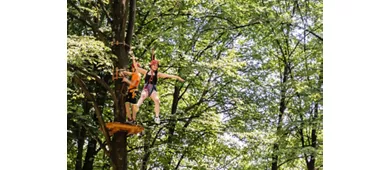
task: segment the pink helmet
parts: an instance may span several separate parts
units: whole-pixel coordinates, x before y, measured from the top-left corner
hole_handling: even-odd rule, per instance
[[[135,68],[134,62],[131,66],[133,68]],[[140,65],[141,64],[137,63],[137,67],[140,67]]]
[[[152,65],[157,65],[158,67],[159,61],[157,60],[153,60],[149,63],[150,67]]]

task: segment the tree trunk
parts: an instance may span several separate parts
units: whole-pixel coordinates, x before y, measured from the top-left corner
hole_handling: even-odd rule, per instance
[[[82,165],[83,147],[85,142],[86,134],[86,130],[82,125],[79,129],[80,131],[78,133],[78,149],[76,163],[75,169],[77,170],[81,170],[82,169]],[[83,115],[88,115],[90,110],[91,106],[88,102],[89,101],[85,100],[82,105],[83,109]]]
[[[279,138],[280,135],[282,135],[281,132],[283,117],[284,112],[286,108],[285,99],[285,93],[283,89],[282,91],[282,96],[279,109],[280,112],[278,116],[278,123],[277,127],[276,134]],[[277,153],[279,150],[279,141],[276,141],[273,146],[272,162],[271,169],[273,170],[277,170],[278,168],[278,153]]]
[[[317,126],[315,123],[313,126],[312,124],[311,139],[311,146],[316,149],[317,149],[317,136],[316,132]],[[309,160],[307,162],[307,166],[308,170],[315,170],[315,156],[316,155],[312,154],[309,156]],[[314,112],[313,121],[315,121],[318,117],[318,103],[316,103]]]
[[[151,132],[149,130],[145,131],[145,133],[146,137],[145,135],[144,146],[144,155],[142,159],[141,170],[146,170],[147,168],[147,164],[149,160],[150,156],[150,148],[151,142],[150,144],[151,138]]]
[[[87,151],[85,155],[84,162],[84,164],[82,170],[93,170],[93,166],[95,157],[98,152],[97,150],[96,152],[97,141],[93,138],[89,136],[88,139]],[[105,104],[108,97],[107,94],[107,90],[103,87],[97,83],[95,84],[96,88],[95,90],[97,93],[96,100],[100,109],[104,111],[104,104]],[[98,76],[103,77],[103,79],[107,84],[109,79],[111,79],[111,76],[107,75],[100,75]],[[96,124],[100,124],[96,113],[92,115],[92,121],[93,119]],[[88,104],[90,103],[86,103],[85,108],[88,112],[91,107],[92,106]],[[89,112],[84,113],[85,114]]]
[[[82,170],[93,170],[93,165],[95,157],[96,153],[97,155],[96,148],[97,141],[92,138],[89,138],[88,144],[88,148],[85,156],[83,168]]]
[[[84,143],[86,131],[83,127],[80,127],[80,129],[78,137],[78,142],[77,140],[78,146],[78,150],[77,154],[75,170],[81,170],[82,166],[83,147],[85,142]]]
[[[283,96],[281,101],[280,104],[280,112],[278,118],[278,123],[276,133],[277,136],[281,135],[282,121],[283,115],[286,108],[285,107],[285,100],[284,95],[281,96]],[[278,156],[279,146],[278,142],[280,141],[277,141],[273,146],[272,162],[271,169],[273,170],[277,170],[278,168]]]
[[[118,68],[122,69],[126,69],[129,64],[129,59],[127,55],[128,53],[126,49],[125,35],[126,31],[127,25],[126,26],[128,16],[129,4],[127,0],[112,0],[112,18],[113,20],[112,25],[113,37],[115,42],[118,41],[119,45],[113,44],[112,49],[113,53],[117,56],[118,60],[115,64]],[[113,161],[116,166],[117,170],[127,170],[127,132],[119,132],[114,135],[112,141],[112,149],[111,154]],[[125,122],[126,118],[124,95],[121,95],[127,90],[127,86],[124,82],[123,84],[119,78],[115,83],[115,93],[118,98],[119,102],[119,108],[114,110],[114,122]]]
[[[279,108],[279,112],[277,124],[277,128],[276,133],[277,137],[280,137],[279,141],[276,141],[276,143],[274,143],[272,161],[272,170],[277,170],[278,168],[278,157],[279,145],[280,140],[283,140],[284,135],[280,132],[282,131],[283,119],[284,114],[287,107],[287,103],[286,98],[287,87],[285,85],[287,82],[291,71],[289,67],[289,65],[285,56],[283,56],[284,58],[284,62],[283,60],[284,65],[284,69],[281,82],[281,94]],[[280,45],[281,50],[282,55],[283,54],[282,47]]]
[[[313,154],[309,156],[309,161],[308,159],[307,166],[308,170],[315,170],[315,155]],[[312,135],[312,142],[311,146],[316,149],[317,149],[317,140],[316,129],[313,129],[312,132],[311,137]]]
[[[307,166],[308,170],[315,170],[315,157],[311,156],[310,155],[309,160],[307,164]]]
[[[173,137],[177,121],[173,121],[169,123],[168,130],[168,134],[169,134],[167,142],[168,148],[169,151],[172,147],[172,144],[174,136]],[[171,115],[172,115],[176,114],[179,98],[180,92],[180,88],[176,86],[175,87],[173,95],[173,100],[171,110]],[[173,157],[172,153],[166,153],[166,162],[168,162],[164,168],[164,170],[167,170],[172,169],[170,165],[172,161],[172,157]]]
[[[279,148],[277,143],[275,143],[273,149],[272,164],[271,169],[273,170],[277,170],[278,168],[278,155],[276,153],[277,150],[278,152]]]

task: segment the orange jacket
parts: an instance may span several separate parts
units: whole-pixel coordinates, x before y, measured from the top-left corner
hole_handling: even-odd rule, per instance
[[[132,89],[137,89],[139,85],[141,77],[140,77],[139,73],[135,72],[136,73],[132,73],[132,76],[130,82],[132,82],[132,85],[129,86],[129,90]]]

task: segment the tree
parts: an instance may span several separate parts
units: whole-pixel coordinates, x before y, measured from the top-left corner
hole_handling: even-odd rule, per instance
[[[210,2],[194,1],[160,1],[154,0],[136,1],[83,1],[69,0],[68,5],[68,165],[72,169],[80,168],[81,164],[104,169],[110,166],[116,169],[290,169],[314,169],[322,166],[322,1],[214,1]],[[111,80],[113,67],[126,68],[130,65],[128,55],[131,46],[143,68],[149,61],[149,52],[152,48],[156,49],[156,56],[161,62],[160,71],[178,75],[186,79],[185,83],[168,80],[159,80],[158,88],[160,92],[162,124],[149,126],[145,130],[145,135],[138,137],[118,133],[111,139],[99,130],[106,121],[125,121],[125,116],[121,90],[126,89],[121,82]],[[153,110],[152,103],[146,100],[137,117],[142,123],[152,120]]]

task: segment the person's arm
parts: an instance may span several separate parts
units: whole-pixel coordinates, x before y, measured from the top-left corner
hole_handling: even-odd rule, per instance
[[[124,77],[122,78],[122,82],[124,82],[128,84],[128,85],[132,85],[131,84],[130,80],[125,76],[127,75],[128,76],[132,76],[133,72],[125,71],[121,71],[120,74],[120,76]]]
[[[131,85],[131,83],[125,76],[122,80],[122,82],[124,82],[128,84],[129,85]]]
[[[125,71],[121,72],[128,76],[132,76],[133,72]]]
[[[180,77],[175,75],[171,75],[163,73],[158,72],[158,77],[165,78],[169,78],[176,79],[183,82],[186,80],[184,80]]]
[[[137,69],[137,65],[133,51],[130,51],[130,55],[132,56],[132,60],[134,64],[135,68],[136,69]]]
[[[137,66],[137,63],[134,56],[133,52],[131,50],[130,54],[132,57],[132,62],[133,60],[135,70],[140,73],[145,74],[148,72],[144,69]]]
[[[130,86],[134,86],[141,81],[139,80],[134,80],[136,81],[133,80],[131,81],[125,77],[122,79],[122,82],[124,82],[128,84]],[[140,73],[136,73],[134,74],[138,74]],[[129,73],[131,73],[130,71]]]
[[[144,69],[136,66],[136,71],[145,75],[147,72],[148,71]]]

